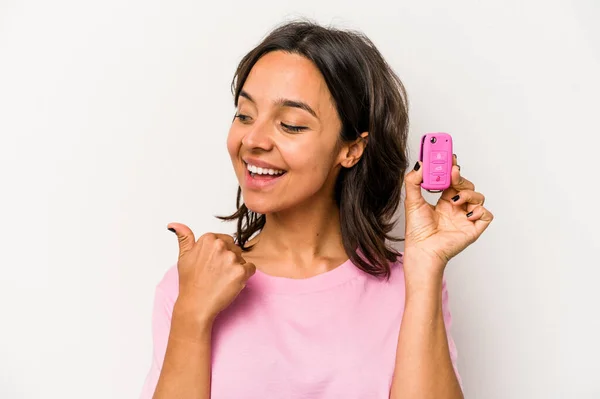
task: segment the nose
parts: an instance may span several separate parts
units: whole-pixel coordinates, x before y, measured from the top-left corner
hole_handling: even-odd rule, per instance
[[[271,150],[273,146],[272,131],[268,122],[259,123],[256,121],[243,137],[242,140],[242,145],[250,149],[261,149],[267,151]]]

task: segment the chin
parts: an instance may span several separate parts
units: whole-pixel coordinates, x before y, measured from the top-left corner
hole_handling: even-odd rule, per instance
[[[256,213],[261,214],[266,214],[274,212],[276,210],[271,202],[261,199],[244,198],[244,203],[249,210]]]
[[[261,194],[250,193],[247,197],[242,194],[244,203],[249,210],[256,213],[263,214],[267,214],[276,212],[281,210],[281,204],[276,203],[274,200],[267,195]]]

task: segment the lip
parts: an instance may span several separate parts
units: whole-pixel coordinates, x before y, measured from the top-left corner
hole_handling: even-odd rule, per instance
[[[252,190],[263,190],[271,187],[277,184],[287,173],[285,173],[274,178],[265,180],[255,179],[251,177],[250,172],[244,163],[244,179],[245,187]]]
[[[284,170],[285,172],[285,169],[279,167],[261,160],[249,157],[245,157],[241,159],[247,164],[249,164],[258,167],[277,170]]]

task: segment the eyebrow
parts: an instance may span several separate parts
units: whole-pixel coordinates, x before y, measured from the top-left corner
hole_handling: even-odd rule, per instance
[[[304,110],[308,112],[316,118],[319,119],[315,111],[306,103],[301,101],[282,98],[280,98],[274,101],[274,105],[278,106],[287,107],[298,108]],[[255,102],[251,95],[245,91],[241,89],[239,96],[245,98],[254,103]]]

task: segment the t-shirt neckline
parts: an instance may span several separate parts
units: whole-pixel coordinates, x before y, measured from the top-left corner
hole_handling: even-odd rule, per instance
[[[357,268],[349,257],[347,260],[334,268],[325,272],[306,278],[299,278],[299,279],[269,275],[257,269],[254,275],[248,280],[247,285],[255,288],[262,292],[282,294],[298,294],[325,290],[344,283],[360,275],[361,271],[358,267]]]

